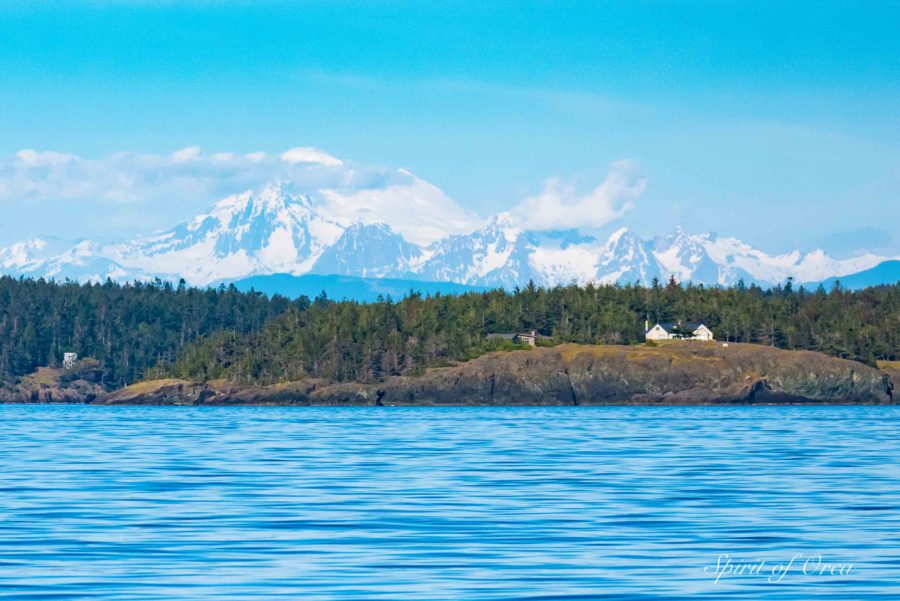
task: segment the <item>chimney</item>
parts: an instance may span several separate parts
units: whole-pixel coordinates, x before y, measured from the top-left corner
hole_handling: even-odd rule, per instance
[[[650,328],[649,327],[649,320],[647,319],[645,319],[645,332],[648,332]]]

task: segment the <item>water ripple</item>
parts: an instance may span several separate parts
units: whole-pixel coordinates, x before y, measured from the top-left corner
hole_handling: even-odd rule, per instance
[[[422,599],[525,600],[735,598],[758,599],[900,599],[900,407],[333,408],[1,406],[0,419],[0,598],[140,600],[201,599]],[[853,564],[848,573],[834,573],[834,564]]]

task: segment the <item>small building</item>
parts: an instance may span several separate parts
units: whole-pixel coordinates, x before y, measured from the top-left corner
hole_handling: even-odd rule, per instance
[[[518,333],[516,336],[517,341],[528,345],[534,347],[539,337],[535,329],[524,333]]]
[[[714,340],[714,335],[710,328],[701,323],[695,322],[671,322],[657,323],[653,327],[649,327],[649,322],[645,322],[645,339],[649,341],[670,340],[693,340],[710,341]]]
[[[486,338],[489,340],[507,340],[513,342],[527,344],[532,347],[536,346],[538,340],[544,339],[548,339],[548,337],[541,335],[535,329],[528,332],[516,333],[496,333],[488,334]]]
[[[71,352],[65,352],[63,356],[63,369],[70,369],[74,368],[78,357],[77,353]]]

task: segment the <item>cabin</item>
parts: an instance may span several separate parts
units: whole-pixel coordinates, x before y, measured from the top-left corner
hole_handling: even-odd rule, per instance
[[[701,323],[693,322],[671,322],[657,323],[650,329],[649,322],[645,322],[645,339],[649,341],[670,340],[693,340],[710,341],[714,340],[713,332],[708,327]]]
[[[548,337],[541,335],[535,329],[528,332],[516,333],[496,333],[488,334],[486,338],[489,340],[493,340],[497,339],[502,340],[507,340],[512,342],[528,344],[528,345],[533,347],[537,345],[538,340],[548,339]]]
[[[71,352],[65,352],[63,356],[63,369],[72,369],[75,365],[78,357],[77,353]]]

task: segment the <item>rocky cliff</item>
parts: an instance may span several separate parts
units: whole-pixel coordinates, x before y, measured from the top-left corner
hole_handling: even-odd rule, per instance
[[[878,364],[879,369],[888,375],[891,380],[895,391],[900,385],[900,361],[879,361]]]
[[[0,403],[16,403],[37,404],[60,403],[89,403],[106,393],[104,388],[91,379],[83,379],[79,373],[66,372],[65,370],[42,367],[31,374],[20,378],[14,382],[0,382]]]
[[[378,384],[334,384],[316,379],[265,387],[238,386],[224,382],[203,383],[174,380],[141,383],[98,398],[96,404],[222,404],[385,405],[592,405],[615,404],[663,405],[692,404],[849,403],[879,404],[894,403],[891,379],[882,371],[859,363],[805,351],[789,351],[755,345],[688,342],[673,342],[656,346],[595,346],[573,345],[491,354],[452,367],[431,369],[419,376],[392,377]]]

